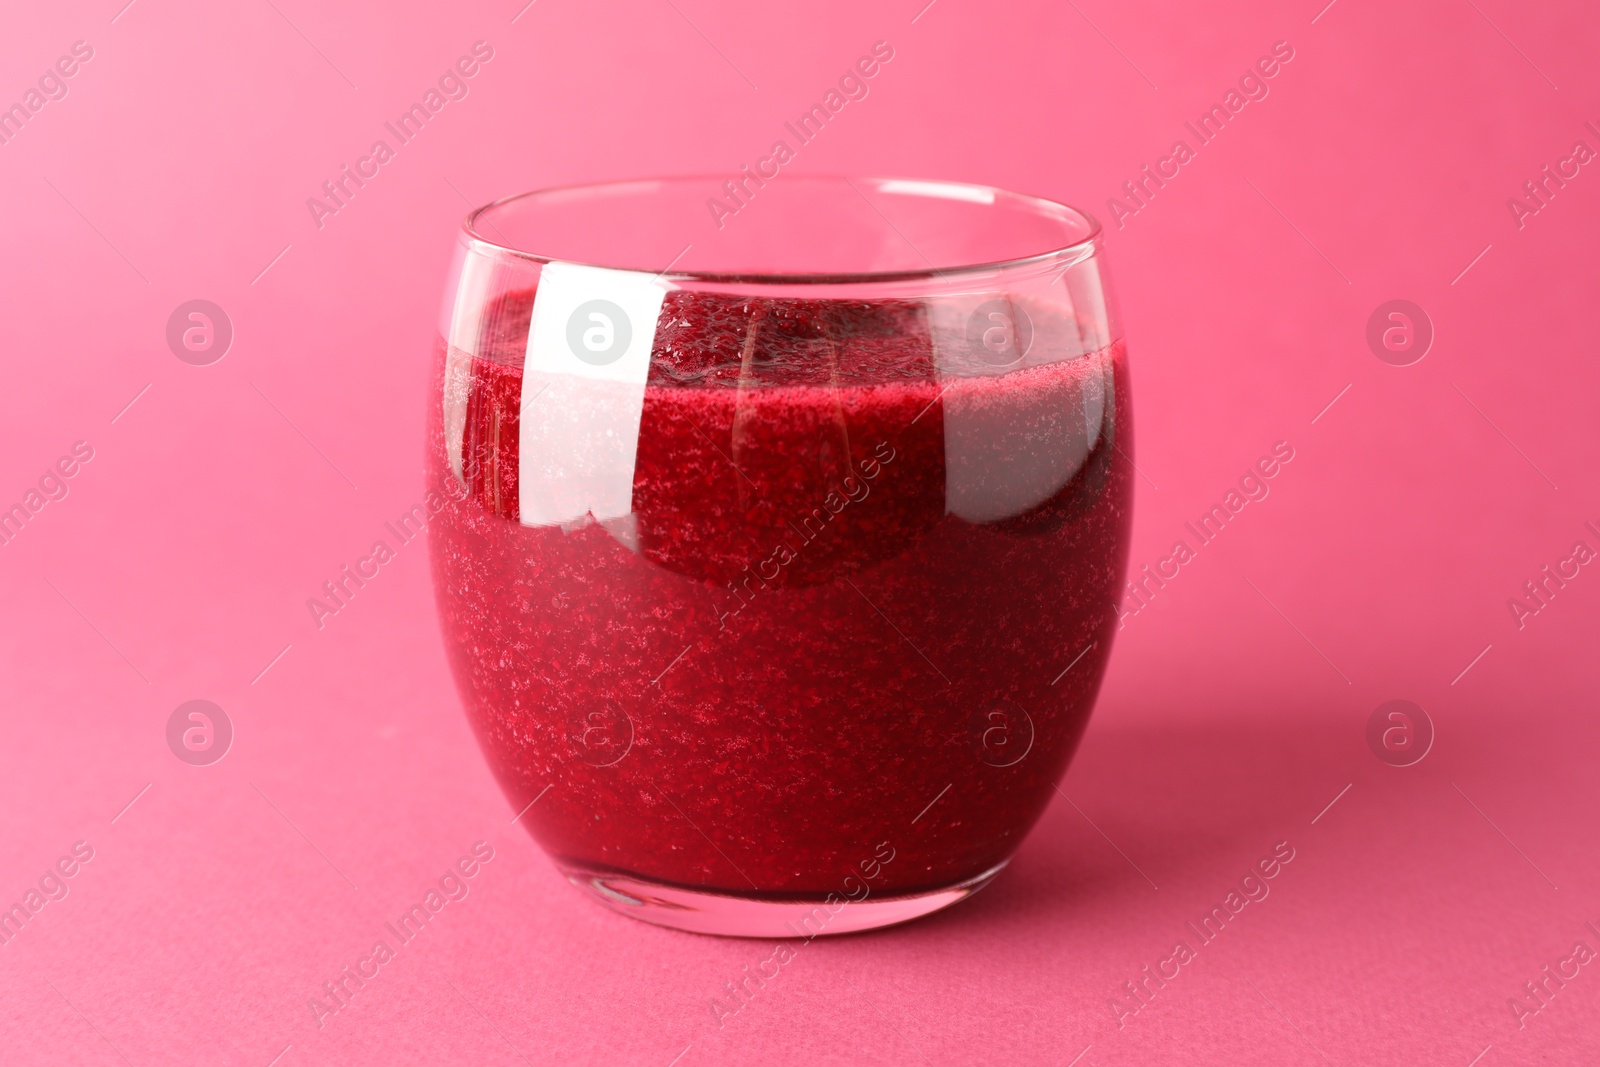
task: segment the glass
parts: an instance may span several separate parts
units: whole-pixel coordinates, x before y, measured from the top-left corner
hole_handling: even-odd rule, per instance
[[[1126,560],[1132,488],[1125,346],[1108,304],[1098,223],[1072,208],[984,187],[927,181],[743,175],[741,179],[683,178],[549,190],[503,200],[470,214],[460,235],[434,358],[427,446],[435,588],[445,641],[470,722],[519,819],[573,884],[619,913],[687,931],[765,937],[847,933],[904,921],[960,901],[996,877],[1048,804],[1089,718],[1111,647]]]

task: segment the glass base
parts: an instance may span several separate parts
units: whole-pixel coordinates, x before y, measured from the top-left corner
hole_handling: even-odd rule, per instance
[[[600,872],[558,863],[559,868],[572,884],[613,911],[653,924],[691,932],[722,936],[760,938],[806,938],[853,933],[904,923],[942,909],[972,895],[991,882],[1008,863],[1009,859],[978,875],[950,886],[904,896],[871,896],[856,902],[841,897],[831,905],[819,900],[773,901],[675,886],[615,872]]]

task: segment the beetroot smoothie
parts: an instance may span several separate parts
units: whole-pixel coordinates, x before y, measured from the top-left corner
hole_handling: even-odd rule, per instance
[[[443,632],[470,719],[505,790],[529,831],[568,871],[616,872],[659,884],[773,900],[822,899],[875,856],[874,895],[912,894],[950,886],[1003,864],[1044,809],[1086,724],[1110,649],[1126,553],[1131,485],[1127,377],[1121,344],[1081,354],[1073,319],[1035,311],[1032,351],[1014,367],[998,368],[940,339],[936,306],[920,302],[774,299],[669,291],[657,324],[639,434],[631,516],[535,528],[518,523],[518,438],[523,406],[521,371],[533,292],[502,295],[486,311],[475,355],[437,345],[434,398],[453,388],[458,401],[459,476],[450,456],[440,405],[434,404],[427,452],[431,483],[463,485],[433,524],[431,543]]]

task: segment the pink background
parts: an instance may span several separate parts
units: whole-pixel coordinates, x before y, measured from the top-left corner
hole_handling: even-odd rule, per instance
[[[1579,5],[1460,0],[1173,4],[905,2],[768,5],[717,0],[537,0],[395,5],[304,0],[76,0],[9,7],[0,21],[0,99],[13,101],[80,38],[95,55],[0,153],[7,388],[0,395],[0,504],[14,503],[79,439],[95,456],[1,553],[0,903],[10,904],[80,839],[95,855],[0,953],[0,1061],[29,1064],[641,1063],[1442,1064],[1592,1063],[1600,1059],[1600,964],[1585,967],[1520,1029],[1506,1002],[1600,926],[1595,694],[1600,576],[1587,567],[1519,632],[1505,602],[1600,522],[1594,343],[1599,174],[1591,163],[1519,231],[1505,201],[1600,122],[1597,19]],[[455,225],[471,203],[541,185],[738,168],[880,38],[897,56],[793,167],[968,180],[1064,199],[1095,212],[1280,39],[1296,58],[1107,244],[1134,358],[1140,483],[1133,561],[1151,563],[1276,440],[1290,441],[1296,460],[1122,632],[1098,712],[1057,801],[1001,880],[970,902],[905,929],[812,944],[720,1029],[707,1002],[772,949],[631,924],[578,897],[520,831],[469,735],[439,646],[423,545],[413,544],[319,633],[304,602],[419,497],[424,368]],[[478,39],[496,51],[470,88],[319,231],[304,203]],[[496,849],[470,889],[320,1030],[306,1003],[477,840]],[[1106,1003],[1281,840],[1297,852],[1280,877],[1137,1015],[1119,1019]],[[1371,310],[1397,296],[1425,307],[1438,335],[1426,359],[1402,369],[1378,361],[1363,340]],[[237,330],[231,352],[207,368],[180,363],[163,340],[168,313],[197,296],[222,304]],[[1393,697],[1420,703],[1438,731],[1425,761],[1394,769],[1366,748],[1366,718]],[[166,748],[167,716],[194,697],[226,708],[238,735],[221,763],[191,768]]]

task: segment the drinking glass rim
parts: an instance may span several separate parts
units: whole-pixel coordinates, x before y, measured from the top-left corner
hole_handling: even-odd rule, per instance
[[[655,275],[660,280],[721,284],[780,285],[831,285],[918,281],[941,281],[1050,263],[1060,265],[1062,258],[1076,254],[1071,263],[1081,262],[1100,243],[1104,230],[1098,218],[1086,210],[1046,198],[976,183],[883,176],[856,176],[828,173],[789,176],[788,182],[843,182],[855,189],[857,182],[879,188],[891,184],[903,187],[896,192],[921,190],[920,195],[936,197],[931,189],[966,190],[988,197],[989,204],[1001,198],[1024,205],[1044,217],[1064,215],[1085,228],[1084,237],[1026,256],[939,268],[824,273],[820,272],[675,271],[669,267]],[[505,196],[473,209],[461,222],[461,231],[468,240],[493,251],[543,265],[555,261],[600,267],[608,265],[537,253],[484,235],[475,225],[486,213],[517,201],[551,194],[686,182],[715,181],[727,175],[694,173],[647,178],[578,183],[545,187]],[[964,196],[950,196],[946,199],[972,199]]]

